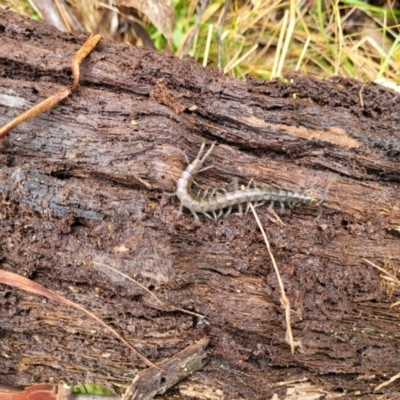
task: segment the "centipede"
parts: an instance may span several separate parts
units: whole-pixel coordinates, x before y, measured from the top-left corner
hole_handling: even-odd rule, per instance
[[[300,194],[293,191],[286,190],[274,185],[259,183],[252,180],[245,186],[239,187],[236,181],[234,191],[228,191],[224,188],[220,188],[195,192],[192,187],[195,176],[199,173],[211,167],[202,168],[205,162],[212,152],[217,142],[212,143],[209,149],[205,153],[206,143],[203,142],[196,158],[192,161],[182,173],[177,182],[176,194],[180,202],[180,214],[184,207],[189,210],[196,220],[200,220],[198,214],[202,214],[209,219],[216,220],[221,217],[229,215],[234,207],[238,207],[239,212],[242,213],[245,205],[247,213],[251,202],[256,208],[268,202],[271,209],[275,203],[279,203],[282,209],[286,204],[291,208],[298,206],[303,206],[319,209],[319,214],[315,221],[322,215],[321,206],[325,196],[320,200],[307,194]]]

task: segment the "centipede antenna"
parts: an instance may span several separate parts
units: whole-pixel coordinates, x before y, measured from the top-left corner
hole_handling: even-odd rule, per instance
[[[323,195],[318,203],[318,206],[319,208],[326,199],[330,186],[332,182],[332,181],[331,179],[328,183],[328,184],[325,190]]]
[[[326,199],[332,180],[330,180],[325,190],[323,195],[320,200],[317,204],[318,210],[318,214],[316,218],[314,220],[314,224],[321,218],[322,214],[322,205],[323,203]]]
[[[205,142],[203,141],[197,156],[198,159],[200,159],[205,147]]]
[[[216,143],[217,142],[213,142],[210,148],[207,152],[203,157],[201,160],[201,163],[204,163],[213,150]],[[205,142],[204,141],[201,147],[200,151],[198,155],[199,160],[201,156],[201,155],[204,150],[205,144]]]
[[[316,218],[315,218],[313,222],[315,225],[320,218],[321,218],[322,214],[322,206],[320,205],[318,205],[318,214]]]

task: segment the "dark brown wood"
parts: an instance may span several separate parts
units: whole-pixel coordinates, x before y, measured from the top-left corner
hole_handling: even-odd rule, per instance
[[[201,385],[227,398],[266,399],[277,393],[282,398],[291,381],[307,379],[327,391],[372,394],[375,387],[399,371],[398,308],[389,308],[400,293],[397,288],[390,294],[380,281],[380,272],[362,261],[365,257],[381,267],[389,261],[396,271],[400,265],[400,95],[376,85],[341,78],[319,81],[294,75],[288,82],[250,80],[244,82],[224,77],[217,70],[205,69],[190,59],[182,61],[172,55],[101,41],[81,66],[81,87],[60,105],[11,131],[0,142],[0,268],[21,274],[91,310],[116,329],[153,362],[161,362],[205,337],[210,338],[208,365],[174,388]],[[126,347],[102,328],[70,308],[3,286],[0,293],[0,382],[23,385],[39,382],[94,382],[128,385],[143,366]],[[267,206],[257,209],[267,233],[291,303],[293,334],[300,345],[293,356],[285,339],[285,317],[281,307],[279,287],[261,235],[251,214],[241,216],[235,213],[216,222],[203,218],[198,222],[186,211],[178,217],[178,200],[163,193],[174,191],[176,178],[185,167],[185,154],[192,161],[204,139],[219,142],[207,163],[214,166],[195,179],[200,187],[232,187],[235,177],[243,184],[252,179],[322,196],[329,182],[330,187],[321,218],[315,225],[316,211],[307,209],[285,210],[281,215],[284,227],[270,221]],[[70,61],[87,36],[63,32],[0,9],[0,121],[1,125],[71,82]],[[106,266],[123,272],[153,291],[164,303],[157,302],[150,294]],[[400,390],[398,380],[378,392],[391,394]],[[205,315],[201,318],[171,309],[170,305]]]

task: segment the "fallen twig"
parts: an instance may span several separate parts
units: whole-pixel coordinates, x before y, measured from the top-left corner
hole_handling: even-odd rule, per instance
[[[82,61],[93,49],[101,38],[100,34],[94,36],[90,36],[75,55],[71,62],[71,66],[73,77],[73,84],[69,86],[62,86],[57,92],[17,117],[2,127],[0,129],[0,138],[4,136],[9,132],[20,124],[46,111],[63,100],[78,86],[79,82],[80,72],[79,67]]]

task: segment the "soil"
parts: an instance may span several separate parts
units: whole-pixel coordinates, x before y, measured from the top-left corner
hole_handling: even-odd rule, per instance
[[[376,386],[398,373],[400,367],[399,308],[389,306],[400,297],[399,287],[385,285],[380,272],[362,260],[396,271],[400,265],[400,95],[381,86],[338,77],[322,81],[303,76],[290,76],[285,80],[244,82],[222,76],[217,69],[203,68],[190,58],[181,60],[168,53],[102,41],[82,64],[80,88],[51,110],[17,127],[0,141],[0,268],[27,277],[92,311],[119,332],[155,364],[203,339],[208,339],[207,365],[165,394],[175,397],[183,387],[202,385],[227,398],[262,399],[284,395],[297,382],[307,380],[332,394],[359,393],[373,399]],[[0,381],[9,384],[96,382],[127,386],[144,365],[121,341],[78,311],[2,284],[0,292]],[[86,35],[60,32],[51,27],[0,9],[0,127],[71,81],[70,60],[86,39]],[[314,223],[318,211],[304,207],[275,209],[284,224],[277,223],[266,206],[256,209],[265,228],[291,304],[291,322],[297,346],[293,355],[285,338],[286,326],[277,278],[253,215],[234,213],[215,222],[202,217],[197,222],[186,209],[178,216],[179,200],[165,193],[174,191],[186,158],[194,160],[203,141],[218,143],[206,164],[213,166],[195,178],[199,188],[233,187],[236,178],[244,185],[252,179],[321,198],[329,186],[321,218]],[[400,391],[400,381],[396,381],[376,392],[389,397]],[[165,303],[158,303],[150,294],[115,271],[121,271],[148,289]],[[198,316],[172,309],[169,305],[203,315]]]

